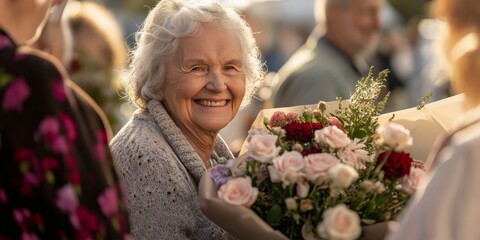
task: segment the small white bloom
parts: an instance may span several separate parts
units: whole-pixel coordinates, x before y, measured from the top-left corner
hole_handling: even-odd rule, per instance
[[[292,148],[293,150],[301,153],[304,149],[303,148],[301,144],[297,143],[296,142]]]
[[[331,168],[340,162],[336,157],[330,154],[326,153],[318,153],[316,154],[311,154],[305,157],[305,164],[303,170],[307,179],[314,181],[321,177],[326,178],[328,177],[328,172],[330,168]]]
[[[293,198],[286,198],[285,201],[286,206],[288,210],[295,210],[297,206],[297,203],[295,199]]]
[[[258,194],[258,189],[252,186],[252,182],[250,177],[241,177],[237,178],[234,178],[228,181],[226,184],[222,185],[218,191],[219,198],[223,199],[227,204],[249,207],[256,201]]]
[[[417,188],[421,180],[425,174],[425,172],[423,169],[419,168],[411,167],[409,175],[404,177],[403,181],[402,181],[404,189],[411,194],[413,194]]]
[[[368,153],[369,152],[365,150],[366,147],[364,143],[360,142],[362,140],[361,139],[356,139],[344,147],[341,151],[338,152],[338,156],[340,160],[344,163],[353,167],[356,169],[363,169],[365,166],[366,162],[370,160]]]
[[[281,180],[283,184],[281,185],[284,187],[286,187],[292,184],[300,182],[303,180],[303,177],[299,171],[291,170],[287,170],[289,171],[283,172],[281,174]]]
[[[341,164],[336,165],[329,170],[329,175],[330,177],[333,181],[333,186],[342,189],[348,188],[359,176],[357,171],[352,167],[348,165],[339,163]]]
[[[323,142],[327,144],[332,148],[337,149],[341,148],[347,145],[351,142],[351,139],[349,139],[348,135],[337,127],[331,125],[320,130],[316,130],[315,133],[315,141],[319,142]]]
[[[380,136],[378,143],[382,146],[384,144],[391,147],[396,151],[401,151],[406,147],[411,146],[413,141],[410,135],[410,131],[405,128],[401,125],[396,123],[389,123],[380,127],[377,131]]]
[[[248,131],[247,141],[250,141],[251,137],[255,135],[272,135],[269,132],[269,131],[264,128],[253,128]]]
[[[279,136],[271,135],[253,135],[250,140],[248,147],[250,157],[261,162],[269,162],[278,155],[281,149],[280,147],[276,147],[276,143]]]
[[[281,182],[281,176],[279,172],[277,170],[273,165],[269,165],[271,166],[268,166],[268,170],[270,178],[270,179],[272,183]]]
[[[340,204],[332,208],[328,209],[324,212],[323,217],[323,222],[317,226],[317,231],[321,237],[326,239],[341,240],[349,240],[356,239],[360,236],[361,232],[360,218],[357,213],[349,209],[344,204]]]
[[[273,127],[272,130],[273,128],[273,133],[279,137],[281,138],[285,136],[286,136],[286,131],[280,127]]]
[[[298,182],[296,186],[296,196],[301,199],[302,199],[307,197],[310,189],[309,183],[305,181],[301,181],[303,182]]]

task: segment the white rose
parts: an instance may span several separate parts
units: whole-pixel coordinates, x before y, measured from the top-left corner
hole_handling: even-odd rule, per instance
[[[281,182],[281,176],[277,169],[275,168],[276,167],[271,165],[267,167],[268,169],[269,174],[270,178],[270,180],[272,183]]]
[[[357,213],[349,209],[343,204],[339,204],[333,208],[327,209],[323,215],[323,222],[317,226],[317,231],[322,238],[336,240],[349,240],[356,239],[360,236],[361,232],[360,218]]]
[[[298,182],[296,186],[296,196],[301,199],[302,199],[307,197],[310,189],[309,183],[305,181],[301,181],[303,182]]]
[[[335,165],[340,162],[337,158],[330,154],[326,153],[318,153],[316,154],[311,154],[305,157],[305,162],[303,170],[307,179],[314,181],[320,177],[327,178],[329,169]]]
[[[381,145],[385,144],[391,147],[396,151],[402,151],[406,146],[411,146],[413,141],[410,135],[410,131],[403,127],[402,125],[394,123],[389,123],[380,127],[377,131],[380,136],[379,143]]]
[[[338,156],[340,160],[344,163],[353,167],[356,169],[360,169],[364,168],[367,161],[370,160],[368,153],[369,152],[364,149],[366,148],[365,144],[361,143],[361,139],[356,139],[350,143],[346,146],[340,151],[338,152]]]
[[[285,201],[286,206],[288,210],[295,210],[297,206],[296,200],[293,198],[286,198]]]
[[[270,162],[273,158],[277,156],[280,151],[280,147],[276,147],[276,143],[279,136],[271,135],[253,135],[250,140],[248,147],[250,157],[261,162]]]
[[[315,141],[319,142],[323,142],[327,144],[332,148],[336,149],[341,148],[347,145],[351,142],[351,139],[349,139],[347,134],[335,126],[329,126],[317,131],[316,129],[315,134]]]
[[[409,175],[404,177],[403,182],[403,188],[408,192],[412,194],[414,193],[418,186],[421,180],[425,174],[425,172],[423,169],[419,168],[411,167]]]
[[[218,191],[219,198],[223,199],[227,204],[249,207],[256,201],[258,194],[258,189],[252,186],[251,177],[240,177],[238,178],[234,178],[228,181],[226,184],[222,185]]]
[[[340,164],[335,165],[334,167],[330,168],[329,173],[330,178],[333,180],[333,186],[342,189],[348,188],[359,176],[356,170],[352,167],[348,165],[339,163]]]

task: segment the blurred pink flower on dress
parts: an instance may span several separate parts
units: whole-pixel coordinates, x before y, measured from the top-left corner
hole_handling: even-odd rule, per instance
[[[367,151],[364,149],[366,148],[365,144],[361,143],[361,139],[356,139],[350,143],[346,146],[340,151],[338,152],[338,156],[340,160],[344,163],[353,167],[356,169],[364,169],[366,162],[371,159],[370,158]]]
[[[45,117],[42,121],[39,126],[39,132],[42,137],[47,139],[51,141],[58,135],[60,131],[60,127],[59,123],[57,119],[49,116],[50,117]]]
[[[70,217],[70,221],[76,230],[85,230],[95,232],[98,230],[99,225],[99,221],[96,215],[85,207],[83,206],[79,206],[75,212],[75,213],[71,214]]]
[[[4,94],[4,97],[2,107],[4,111],[15,110],[19,112],[23,111],[23,105],[24,103],[30,95],[30,89],[27,84],[25,80],[21,78],[19,78],[9,85]]]
[[[3,36],[0,36],[0,49],[2,49],[6,47],[11,46],[11,42],[10,41],[7,37]]]
[[[270,127],[281,127],[286,121],[286,116],[284,112],[280,111],[276,111],[272,116],[270,119],[269,123]]]
[[[256,201],[258,194],[258,189],[252,186],[252,182],[250,177],[240,177],[238,178],[234,178],[225,184],[221,186],[218,192],[219,198],[223,199],[226,203],[234,205],[241,206],[249,207]]]
[[[249,151],[249,156],[252,158],[261,162],[270,162],[274,157],[278,156],[281,148],[276,146],[276,143],[279,137],[275,135],[253,135],[250,140],[247,147]]]
[[[21,240],[39,240],[39,238],[36,234],[32,233],[22,232]]]
[[[79,205],[79,202],[73,186],[71,184],[67,184],[58,190],[57,193],[56,206],[61,210],[66,213],[72,214],[76,211]]]
[[[27,220],[31,217],[31,213],[28,209],[24,208],[20,209],[13,209],[13,214],[15,221],[19,224],[20,224],[26,220]]]
[[[64,136],[62,136],[58,135],[57,137],[53,139],[52,146],[52,151],[56,153],[65,154],[69,151],[69,147],[66,140]]]
[[[305,177],[310,180],[314,181],[320,178],[328,179],[328,170],[336,165],[341,161],[334,156],[330,154],[326,153],[318,153],[316,154],[311,154],[305,157],[305,164],[303,168],[303,172],[305,173]]]
[[[351,141],[347,134],[335,126],[329,126],[317,131],[316,129],[315,134],[315,141],[319,142],[323,142],[330,146],[331,148],[338,149],[343,147],[349,144]]]
[[[134,235],[129,234],[125,234],[124,236],[124,240],[134,240],[136,239],[132,236]]]
[[[115,187],[111,187],[107,189],[98,197],[98,203],[100,206],[103,213],[108,217],[113,215],[117,213],[119,209],[118,206],[118,196]]]
[[[68,140],[73,141],[75,141],[77,137],[77,133],[76,126],[73,120],[69,115],[65,114],[61,114],[60,119],[67,132],[67,136]]]
[[[25,172],[24,175],[24,179],[26,184],[30,187],[37,187],[40,183],[38,176],[30,172]]]
[[[2,188],[0,188],[0,203],[6,204],[8,201],[8,197],[4,189]]]
[[[51,86],[53,94],[57,101],[62,102],[64,102],[66,99],[66,94],[65,87],[64,83],[62,79],[52,80],[52,84]]]

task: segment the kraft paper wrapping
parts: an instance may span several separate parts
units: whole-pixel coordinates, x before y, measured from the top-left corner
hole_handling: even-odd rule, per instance
[[[401,124],[410,131],[413,138],[413,145],[405,149],[415,160],[425,161],[435,141],[439,136],[444,135],[452,131],[454,127],[456,118],[464,111],[464,106],[465,100],[462,94],[427,104],[423,109],[419,110],[413,108],[382,114],[379,119],[380,124],[387,123],[394,113],[395,115],[393,122]],[[301,113],[306,106],[297,106],[294,107],[267,109],[261,111],[252,125],[252,128],[264,128],[263,122],[265,118],[270,118],[275,111],[294,112]],[[333,112],[338,106],[337,101],[327,103],[328,107],[326,112]],[[245,142],[239,155],[241,155],[247,152],[247,142]],[[318,106],[315,105],[306,105],[314,110]]]

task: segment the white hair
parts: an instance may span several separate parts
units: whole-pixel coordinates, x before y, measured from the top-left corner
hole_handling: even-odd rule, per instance
[[[124,81],[125,89],[130,100],[141,108],[146,108],[148,101],[154,99],[159,100],[163,98],[161,91],[165,78],[165,64],[178,47],[179,39],[193,35],[199,31],[202,23],[210,23],[215,22],[220,24],[236,34],[240,43],[243,61],[243,67],[246,80],[246,89],[245,96],[242,102],[242,106],[248,104],[255,91],[262,83],[264,71],[260,58],[260,53],[250,28],[235,10],[224,7],[218,2],[214,0],[161,0],[149,13],[140,32],[136,34],[137,46],[131,53],[129,68],[125,70]]]

